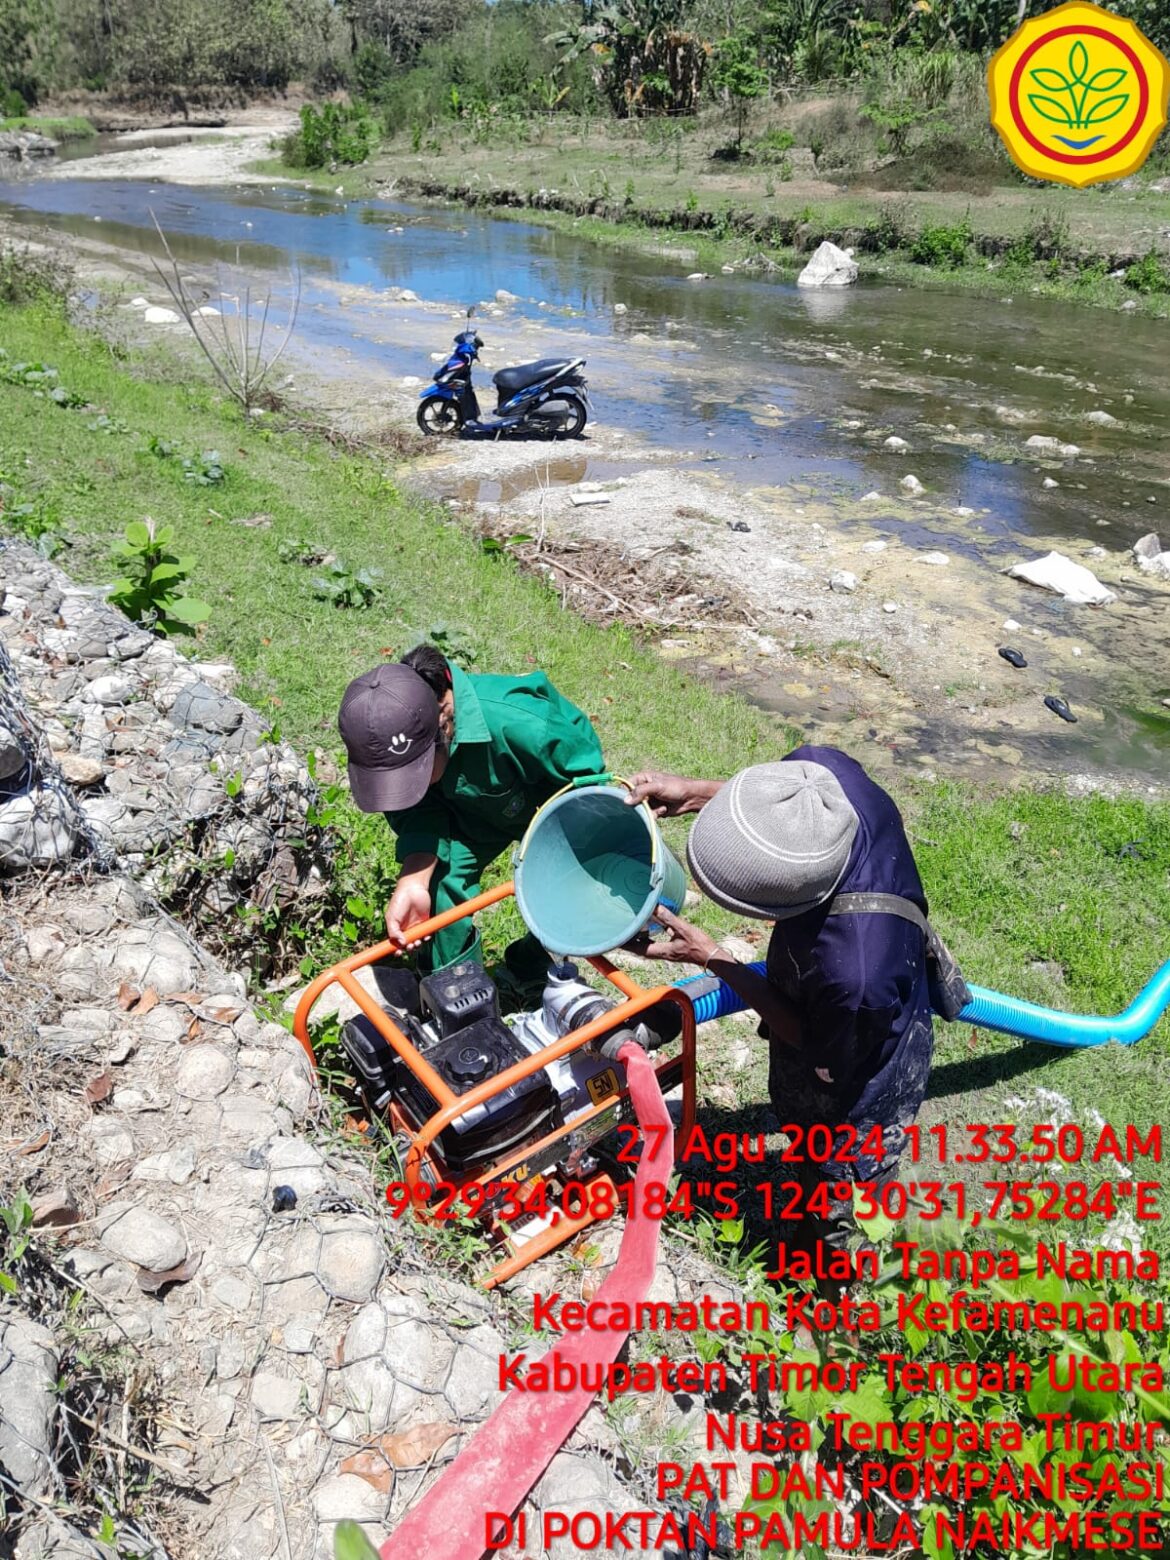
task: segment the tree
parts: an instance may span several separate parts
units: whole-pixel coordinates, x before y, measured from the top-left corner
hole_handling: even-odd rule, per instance
[[[560,35],[558,41],[567,49],[562,66],[588,52],[597,58],[600,85],[618,116],[667,112],[694,113],[711,51],[686,25],[686,0],[610,0],[603,5],[591,5],[587,21],[573,33]]]
[[[0,0],[0,98],[7,93],[15,93],[31,106],[50,85],[55,61],[55,19],[50,0]]]
[[[379,44],[397,64],[411,64],[425,44],[449,33],[459,24],[466,22],[473,7],[453,5],[447,0],[341,0],[341,9],[350,31],[351,54],[356,54],[363,43],[372,42]]]
[[[736,113],[736,153],[741,151],[750,103],[765,93],[768,86],[768,77],[759,64],[755,39],[743,29],[727,37],[716,45],[712,64],[712,83],[726,93],[734,105]]]

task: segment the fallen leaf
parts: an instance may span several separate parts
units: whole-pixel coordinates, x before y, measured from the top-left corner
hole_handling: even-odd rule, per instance
[[[125,1010],[130,1010],[139,999],[141,994],[138,989],[128,982],[124,981],[119,986],[117,995],[118,1005]]]
[[[584,1278],[581,1287],[582,1299],[587,1302],[592,1300],[596,1295],[600,1287],[601,1280],[594,1278]]]
[[[137,1016],[142,1016],[151,1011],[159,1004],[160,998],[155,988],[147,987],[132,1008],[133,1013]]]
[[[202,1026],[198,1017],[192,1016],[185,1035],[180,1043],[184,1044],[188,1044],[193,1042],[199,1038],[202,1032]]]
[[[40,1152],[51,1141],[51,1131],[46,1129],[36,1137],[26,1142],[14,1151],[19,1156],[29,1156]]]
[[[113,1090],[113,1075],[108,1069],[88,1082],[84,1090],[84,1098],[88,1104],[95,1105],[107,1099]]]
[[[458,1433],[458,1426],[443,1422],[431,1422],[418,1425],[401,1433],[376,1438],[368,1444],[376,1450],[362,1455],[375,1456],[380,1464],[383,1458],[397,1468],[408,1469],[424,1466],[446,1442]]]
[[[241,1007],[230,1006],[213,1009],[207,1009],[203,1010],[203,1016],[217,1023],[228,1025],[232,1024],[244,1012]]]
[[[179,1003],[191,1006],[197,1006],[203,1002],[205,994],[195,991],[183,991],[168,994],[165,1000],[172,1003]]]
[[[126,1162],[110,1171],[98,1184],[94,1190],[94,1198],[99,1202],[103,1201],[124,1184],[129,1176],[131,1167]]]
[[[344,1120],[343,1129],[348,1134],[365,1135],[369,1130],[369,1125],[367,1121],[360,1120],[352,1115],[347,1115]]]
[[[383,1495],[389,1494],[395,1476],[393,1470],[382,1457],[375,1453],[367,1452],[355,1454],[342,1460],[339,1471],[343,1474],[353,1474],[369,1483]]]
[[[190,1280],[199,1269],[201,1258],[199,1254],[194,1254],[177,1266],[165,1271],[152,1271],[141,1267],[137,1269],[137,1281],[140,1289],[149,1294],[158,1294],[171,1285],[177,1283],[184,1283]]]

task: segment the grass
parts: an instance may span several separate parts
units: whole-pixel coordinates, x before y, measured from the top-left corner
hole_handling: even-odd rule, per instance
[[[599,629],[563,612],[555,595],[502,558],[485,554],[464,526],[407,491],[395,470],[274,426],[249,426],[183,366],[147,354],[118,361],[102,341],[67,327],[55,310],[0,308],[0,337],[13,360],[38,358],[60,370],[60,384],[90,404],[66,410],[17,385],[0,383],[0,481],[50,515],[73,542],[60,561],[73,576],[96,583],[113,579],[110,549],[128,522],[148,514],[176,529],[178,550],[196,559],[189,587],[214,608],[199,649],[210,658],[231,657],[243,677],[240,692],[300,747],[341,762],[335,711],[348,680],[439,622],[467,637],[479,671],[542,669],[595,720],[610,765],[620,773],[647,764],[714,776],[783,754],[796,735],[742,699],[679,673],[623,628]],[[1170,952],[1170,808],[1136,801],[1072,800],[1055,793],[1021,791],[1001,796],[908,778],[895,789],[908,821],[937,923],[975,982],[1072,1010],[1110,1012],[1124,1006]],[[1004,1094],[1043,1084],[1118,1121],[1155,1119],[1170,1057],[1170,1022],[1136,1048],[1064,1053],[942,1025],[929,1110],[959,1121],[1000,1119]],[[746,1031],[729,1026],[704,1040],[701,1091],[707,1107],[746,1130],[744,1110],[766,1101],[766,1050],[758,1043],[739,1074],[728,1058]],[[356,566],[382,569],[386,598],[371,612],[341,611],[313,598],[310,569],[279,560],[280,543],[307,537]],[[341,802],[339,892],[380,902],[394,876],[389,830]],[[151,433],[188,452],[218,449],[227,471],[223,483],[205,489],[183,482],[181,464],[148,453]],[[764,929],[705,906],[696,916],[713,931],[760,937]],[[509,905],[483,928],[490,952],[497,953],[519,925]],[[271,517],[265,529],[232,524],[257,513]],[[669,825],[669,842],[681,852],[686,827]],[[359,929],[363,942],[378,935],[373,919]]]
[[[0,119],[0,131],[26,131],[38,133],[56,140],[83,140],[96,136],[97,132],[90,120],[79,116],[57,117],[42,117],[31,115],[12,118]]]

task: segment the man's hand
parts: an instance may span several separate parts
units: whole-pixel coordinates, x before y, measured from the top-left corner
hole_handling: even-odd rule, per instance
[[[668,816],[673,817],[697,811],[714,795],[723,782],[711,782],[686,778],[664,772],[651,770],[640,772],[632,777],[630,794],[626,797],[627,804],[634,805],[646,801],[656,817]]]
[[[387,936],[393,942],[405,947],[416,946],[409,939],[410,929],[429,919],[432,914],[432,903],[429,884],[432,867],[422,872],[402,873],[387,906],[385,914]]]
[[[652,942],[644,938],[630,945],[631,949],[642,956],[651,959],[704,966],[721,946],[705,932],[678,918],[664,906],[658,905],[653,917],[667,929],[669,936]]]

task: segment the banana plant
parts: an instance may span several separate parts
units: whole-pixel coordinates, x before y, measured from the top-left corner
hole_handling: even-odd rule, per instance
[[[587,52],[596,56],[598,79],[616,114],[623,117],[645,113],[694,113],[711,49],[686,27],[687,8],[683,0],[610,0],[604,4],[591,6],[586,20],[574,30],[554,35],[550,41],[566,51],[559,65],[565,66]]]

